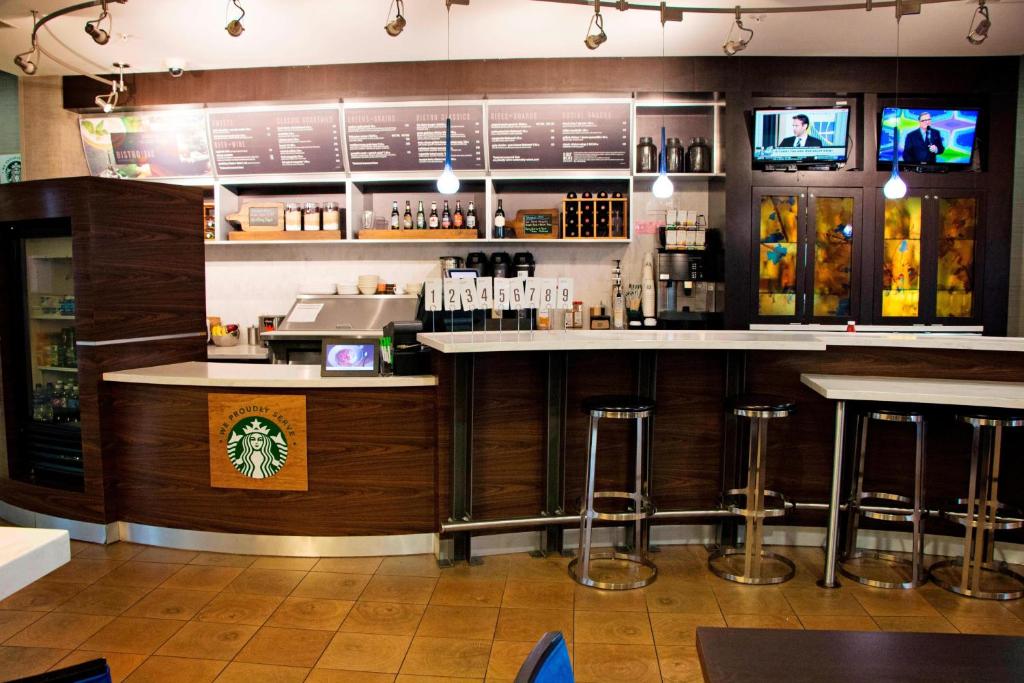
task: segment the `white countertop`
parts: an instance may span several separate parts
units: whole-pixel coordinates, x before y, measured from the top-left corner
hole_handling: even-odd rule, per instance
[[[68,562],[70,558],[70,540],[68,531],[57,529],[44,529],[9,527],[0,527],[0,601]]]
[[[256,361],[267,360],[269,356],[269,349],[261,345],[257,345],[237,344],[239,345],[228,347],[221,347],[212,345],[207,347],[207,357],[209,360],[248,361]]]
[[[511,351],[539,351],[676,349],[735,350],[787,350],[822,351],[830,347],[848,346],[1024,352],[1024,337],[986,337],[974,334],[936,333],[857,333],[810,331],[721,330],[699,331],[669,330],[557,330],[553,331],[454,332],[420,333],[417,338],[425,345],[444,353],[469,353]]]
[[[827,399],[967,406],[985,408],[1024,409],[1024,383],[1009,382],[861,376],[809,374],[801,374],[801,382]]]
[[[435,376],[320,377],[320,365],[253,364],[206,362],[187,362],[137,369],[103,373],[103,380],[111,382],[181,386],[255,388],[377,388],[436,386],[437,380]]]

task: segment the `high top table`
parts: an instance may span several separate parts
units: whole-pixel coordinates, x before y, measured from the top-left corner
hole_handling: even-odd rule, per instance
[[[836,573],[837,543],[846,401],[928,404],[981,408],[1024,409],[1024,383],[868,376],[801,374],[801,382],[825,398],[836,401],[833,464],[828,516],[824,576],[819,585],[825,588],[837,588]]]

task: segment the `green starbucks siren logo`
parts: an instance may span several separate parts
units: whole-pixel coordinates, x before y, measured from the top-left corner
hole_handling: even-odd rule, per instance
[[[287,460],[288,443],[280,427],[270,419],[260,417],[238,421],[231,429],[227,443],[227,454],[233,465],[244,476],[256,479],[265,479],[273,476],[281,470]]]

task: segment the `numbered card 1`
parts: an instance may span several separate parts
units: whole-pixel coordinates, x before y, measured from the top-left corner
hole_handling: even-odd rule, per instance
[[[459,281],[449,278],[443,279],[443,301],[444,309],[448,311],[457,311],[462,310],[461,292],[459,288]]]
[[[531,309],[536,309],[540,308],[541,299],[540,284],[540,279],[527,277],[524,281],[525,291],[524,308]]]
[[[558,303],[557,309],[572,310],[573,306],[573,278],[559,278],[557,282],[558,293],[557,291]]]
[[[537,308],[541,310],[553,310],[557,308],[558,301],[557,296],[557,280],[553,278],[538,278],[539,300]]]
[[[462,310],[471,311],[476,309],[477,305],[477,294],[475,278],[463,278],[455,280],[459,289],[459,293],[461,300]]]
[[[424,289],[424,302],[425,310],[429,312],[444,311],[444,294],[441,279],[426,279]]]
[[[476,280],[476,291],[477,295],[476,304],[476,308],[482,310],[488,310],[492,308],[494,295],[493,290],[492,277],[478,277]]]
[[[526,295],[524,286],[525,280],[520,278],[510,279],[508,285],[509,293],[510,309],[518,311],[527,308],[525,298]]]
[[[512,281],[508,278],[493,278],[493,310],[510,310],[509,286]]]

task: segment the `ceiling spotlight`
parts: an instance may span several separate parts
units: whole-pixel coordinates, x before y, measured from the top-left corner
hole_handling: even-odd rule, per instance
[[[94,103],[105,113],[110,113],[113,111],[117,98],[117,92],[111,92],[108,96],[100,95],[95,98]]]
[[[584,42],[587,48],[591,50],[595,50],[602,44],[607,41],[607,36],[603,28],[603,18],[600,12],[600,0],[595,0],[594,4],[595,12],[590,21],[588,28],[587,35]],[[594,34],[594,28],[598,30]]]
[[[726,41],[723,45],[723,50],[727,56],[733,56],[737,53],[743,50],[748,46],[754,35],[754,31],[745,27],[742,22],[741,11],[740,5],[735,7],[735,19],[734,23],[730,28]],[[745,38],[738,37],[732,39],[733,28],[738,28],[740,32],[748,34]]]
[[[973,45],[979,45],[985,41],[991,26],[991,21],[989,17],[989,11],[986,5],[986,0],[979,0],[977,9],[972,17],[968,35],[966,36],[966,40]]]
[[[388,35],[392,37],[398,36],[403,30],[407,23],[403,15],[404,7],[403,0],[393,0],[391,7],[396,8],[395,18],[389,21],[385,25],[385,29]],[[390,7],[388,16],[390,17]]]
[[[97,19],[86,23],[84,29],[87,34],[91,36],[95,43],[100,45],[104,45],[108,43],[110,39],[110,35],[109,31],[99,27],[104,20],[110,18],[110,16],[106,9],[106,2],[103,2],[101,14]]]
[[[237,18],[231,20],[226,24],[225,29],[230,36],[234,37],[238,37],[245,31],[242,21],[246,13],[240,4],[238,0],[230,0],[229,7],[232,3],[241,13]]]
[[[14,63],[27,75],[32,75],[36,73],[37,69],[37,63],[31,59],[34,55],[38,59],[36,55],[36,49],[19,54],[14,58]]]

